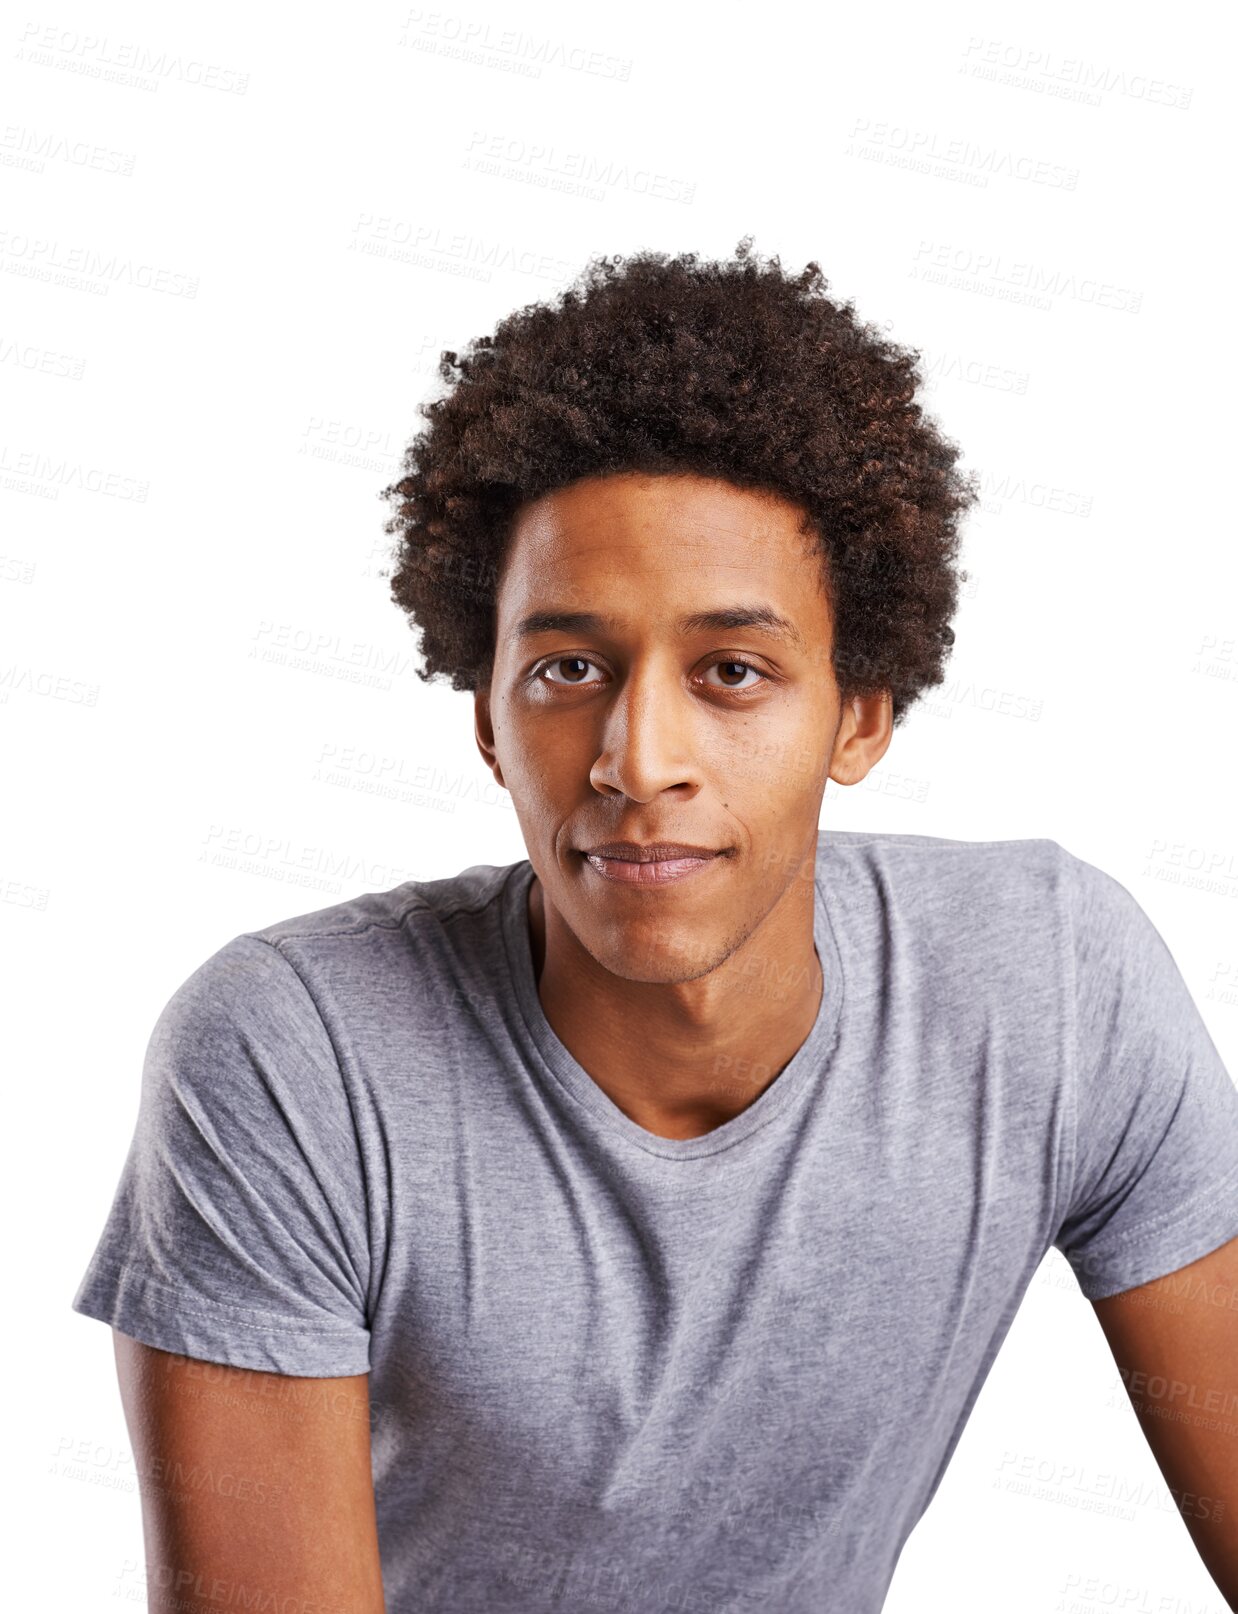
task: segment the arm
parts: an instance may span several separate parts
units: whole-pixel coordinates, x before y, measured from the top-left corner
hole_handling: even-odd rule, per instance
[[[385,1614],[371,1472],[368,1374],[327,1378],[298,1377],[213,1364],[155,1349],[114,1329],[113,1338],[121,1395],[141,1488],[150,1609],[215,1610],[225,1606],[338,1610],[342,1614]]]
[[[1238,1237],[1168,1276],[1092,1302],[1145,1436],[1203,1562],[1231,1608],[1238,1608]]]

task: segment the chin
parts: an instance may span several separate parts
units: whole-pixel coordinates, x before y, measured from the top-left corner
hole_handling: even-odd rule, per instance
[[[703,938],[698,927],[670,925],[663,924],[627,927],[622,934],[598,938],[598,945],[588,948],[595,959],[612,974],[623,979],[651,984],[677,984],[697,979],[710,973],[724,960],[727,951],[715,941]]]

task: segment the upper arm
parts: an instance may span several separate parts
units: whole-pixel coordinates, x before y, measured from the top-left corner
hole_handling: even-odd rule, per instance
[[[1238,1093],[1167,943],[1130,892],[1096,867],[1064,853],[1074,976],[1068,1091],[1074,1112],[1072,1170],[1053,1243],[1067,1256],[1086,1298],[1095,1303],[1179,1270],[1238,1234]]]
[[[141,1487],[150,1608],[213,1609],[222,1606],[349,1610],[349,1614],[383,1614],[384,1605],[372,1478],[367,1374],[314,1379],[214,1364],[162,1351],[113,1330],[121,1395]]]
[[[1232,1238],[1209,1254],[1168,1275],[1092,1303],[1145,1436],[1204,1563],[1232,1607],[1238,1605],[1238,1424],[1238,1238]]]
[[[137,1122],[106,1223],[73,1303],[77,1310],[163,1351],[275,1374],[320,1377],[363,1374],[369,1367],[369,1293],[383,1220],[382,1178],[366,1166],[356,1107],[317,1004],[293,966],[273,944],[242,934],[197,968],[166,1003],[147,1045]]]

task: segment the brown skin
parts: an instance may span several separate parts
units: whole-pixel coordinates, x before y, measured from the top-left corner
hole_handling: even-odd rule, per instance
[[[702,476],[627,473],[585,479],[529,503],[517,517],[498,586],[495,666],[491,682],[474,696],[476,741],[497,782],[510,792],[534,872],[528,914],[542,1006],[558,1038],[617,1107],[652,1134],[681,1139],[705,1134],[743,1111],[768,1087],[806,1039],[819,1009],[823,982],[813,938],[813,877],[820,808],[827,777],[847,786],[863,779],[891,743],[893,707],[883,695],[843,701],[831,664],[832,620],[820,553],[801,531],[802,511],[782,498]],[[681,841],[728,852],[690,880],[653,890],[604,881],[578,851],[609,839]],[[795,625],[801,643],[788,642],[750,625],[677,634],[674,623],[685,614],[742,605],[770,607]],[[611,623],[604,630],[517,631],[519,620],[534,611],[593,611]]]
[[[300,1378],[210,1364],[157,1349],[112,1331],[121,1396],[141,1489],[149,1610],[213,1610],[233,1606],[347,1611],[351,1614],[384,1614],[384,1601],[371,1472],[368,1374],[322,1379]]]
[[[627,475],[583,480],[526,506],[515,527],[499,586],[494,679],[475,698],[476,741],[496,780],[510,791],[534,870],[529,915],[541,1003],[557,1036],[613,1102],[647,1131],[676,1139],[704,1134],[747,1108],[801,1046],[816,1016],[822,984],[812,933],[813,855],[825,780],[854,785],[881,759],[891,739],[890,707],[880,699],[843,701],[831,669],[832,624],[818,559],[798,534],[799,512],[783,501],[696,476]],[[1238,1442],[1226,1411],[1238,1390],[1232,1300],[1238,1289],[1238,1239],[1179,1272],[1093,1305],[1144,1432],[1202,1559],[1231,1607],[1238,1608]],[[674,840],[729,848],[732,855],[692,882],[652,891],[615,886],[593,875],[573,849],[615,839]],[[678,637],[671,625],[680,614],[739,603],[770,605],[799,627],[806,650],[774,642],[750,627]],[[609,632],[555,631],[518,639],[515,625],[526,613],[589,609],[614,620]],[[730,697],[718,685],[758,682],[720,663],[734,659],[776,676],[752,698]],[[751,1082],[718,1083],[717,1069],[755,1069]],[[782,991],[763,986],[762,959],[776,966]],[[536,667],[560,684],[547,691],[531,675]]]
[[[1234,1312],[1238,1299],[1238,1237],[1204,1257],[1163,1278],[1092,1303],[1138,1421],[1198,1553],[1230,1608],[1238,1610],[1238,1442],[1233,1409],[1238,1402],[1238,1332]]]
[[[841,701],[829,664],[831,622],[816,558],[805,552],[793,507],[705,479],[621,477],[581,482],[523,512],[501,588],[495,680],[476,700],[477,740],[497,779],[511,791],[535,871],[529,912],[542,1001],[555,1032],[614,1103],[652,1133],[684,1139],[712,1130],[751,1104],[803,1042],[819,1006],[822,981],[812,938],[812,857],[825,778],[855,784],[881,757],[890,741],[889,707],[880,701]],[[313,1381],[211,1366],[171,1355],[114,1333],[122,1399],[141,1480],[151,1609],[216,1609],[260,1592],[280,1606],[381,1614],[384,1608],[372,1486],[367,1375]],[[1238,1239],[1180,1273],[1094,1304],[1097,1317],[1125,1377],[1146,1435],[1201,1556],[1231,1606],[1238,1606],[1238,1447],[1225,1411],[1236,1392],[1232,1296],[1238,1291]],[[693,881],[653,892],[610,885],[583,868],[572,847],[615,838],[671,838],[730,849],[732,855]],[[766,603],[795,622],[807,649],[775,644],[750,627],[678,638],[669,625],[680,613],[736,603]],[[547,633],[520,645],[512,626],[529,609],[592,609],[618,620],[608,635]],[[583,687],[541,693],[525,676],[534,662],[577,655],[596,660]],[[749,703],[725,695],[726,684],[756,682],[721,664],[736,659],[775,677]],[[760,1074],[722,1085],[710,1071],[718,1054],[749,1059]],[[286,1418],[286,1394],[327,1393]],[[753,963],[775,962],[779,991]]]

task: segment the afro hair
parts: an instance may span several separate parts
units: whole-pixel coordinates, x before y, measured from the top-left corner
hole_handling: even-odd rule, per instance
[[[959,517],[979,496],[973,479],[956,469],[960,452],[913,399],[921,381],[918,351],[897,345],[856,315],[853,304],[832,299],[817,262],[790,276],[775,256],[763,263],[746,235],[729,262],[651,251],[595,258],[555,300],[518,308],[461,353],[442,351],[438,373],[451,390],[419,408],[427,424],[404,450],[400,478],[380,492],[394,510],[383,531],[396,537],[390,595],[420,631],[421,679],[448,678],[456,691],[487,685],[494,669],[497,588],[508,539],[522,505],[586,477],[633,471],[657,474],[691,472],[779,495],[803,510],[806,533],[819,549],[833,623],[832,665],[842,698],[887,692],[897,725],[923,690],[942,681],[959,593]]]

